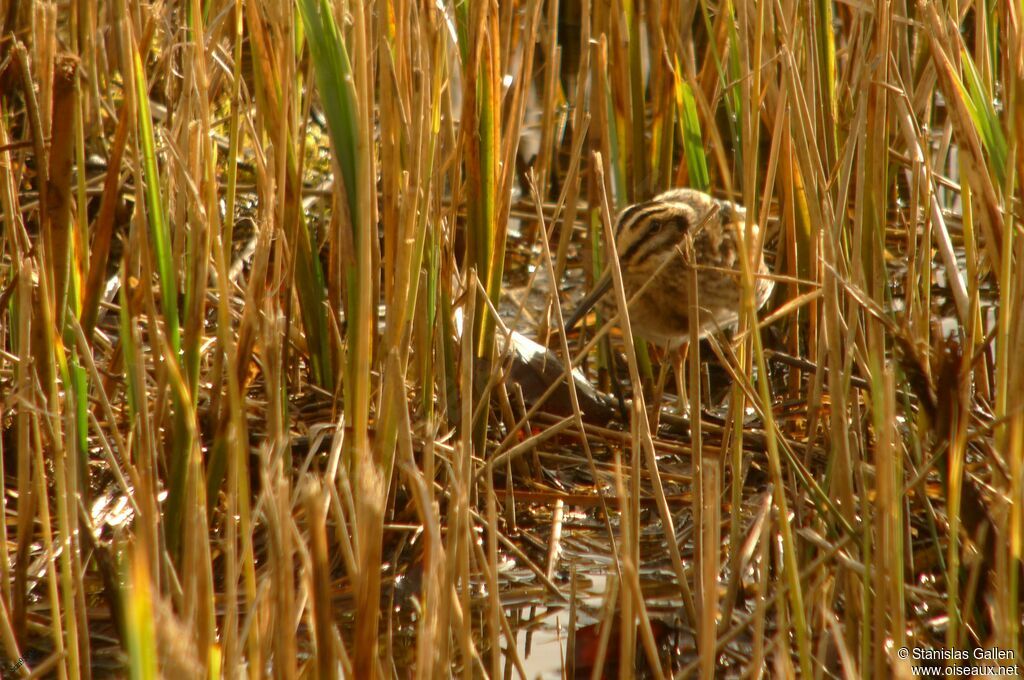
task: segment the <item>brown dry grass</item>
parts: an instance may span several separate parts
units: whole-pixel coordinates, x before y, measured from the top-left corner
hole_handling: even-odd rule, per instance
[[[0,14],[0,447],[6,539],[0,543],[0,637],[7,673],[94,676],[461,677],[574,672],[667,675],[907,676],[916,658],[900,659],[899,649],[1000,649],[1021,670],[1021,573],[1024,526],[1024,290],[1020,221],[1024,149],[1024,8],[1017,2],[830,3],[525,0],[462,3],[199,0],[185,3],[10,2]],[[620,208],[675,185],[704,186],[742,202],[763,230],[779,284],[769,313],[754,317],[749,270],[741,328],[693,348],[673,387],[660,353],[613,332],[586,347],[556,332],[574,292],[601,259],[604,234]],[[505,353],[508,328],[535,339],[607,391],[618,376],[632,405],[627,423],[578,385],[530,386]],[[538,664],[525,632],[562,650]],[[704,415],[681,427],[677,406]],[[625,350],[628,374],[611,357]]]

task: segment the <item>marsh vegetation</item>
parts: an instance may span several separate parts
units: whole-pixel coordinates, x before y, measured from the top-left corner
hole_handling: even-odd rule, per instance
[[[900,650],[998,650],[1006,657],[968,662],[1021,669],[1024,495],[1024,283],[1021,184],[1024,171],[1024,7],[1018,1],[884,2],[585,0],[80,2],[11,0],[0,14],[0,409],[5,540],[0,541],[0,641],[5,673],[87,677],[720,677],[908,677],[912,664],[961,664],[964,660],[900,655]],[[593,313],[568,334],[561,325],[608,260],[608,230],[624,207],[684,185],[745,205],[750,247],[763,249],[776,285],[766,308],[755,315],[755,271],[742,267],[738,327],[692,344],[683,362]]]

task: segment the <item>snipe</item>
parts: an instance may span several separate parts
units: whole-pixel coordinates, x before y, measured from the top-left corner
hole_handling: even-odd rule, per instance
[[[657,344],[674,348],[688,343],[691,332],[690,272],[695,269],[697,283],[698,339],[735,324],[738,320],[742,291],[738,241],[744,228],[745,212],[741,206],[692,189],[681,188],[667,191],[650,200],[627,207],[619,216],[615,230],[615,239],[632,328],[636,334]],[[607,268],[590,293],[584,297],[565,326],[570,330],[596,304],[609,316],[617,311],[614,300],[606,295],[612,286],[611,269]],[[766,264],[758,248],[754,283],[755,311],[765,304],[773,288]],[[755,223],[753,233],[755,243],[759,232]]]

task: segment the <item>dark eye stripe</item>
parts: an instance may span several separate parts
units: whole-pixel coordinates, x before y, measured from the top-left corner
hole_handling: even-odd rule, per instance
[[[640,242],[641,248],[631,248],[634,252],[630,254],[630,258],[626,260],[632,266],[636,266],[641,264],[653,255],[664,252],[678,242],[680,235],[672,231],[667,231],[662,233],[653,235],[649,238],[644,239]]]
[[[632,225],[643,219],[647,216],[663,209],[663,205],[659,203],[642,203],[632,205],[622,212],[619,218],[616,230],[616,239],[627,231]]]
[[[629,262],[635,259],[637,263],[641,262],[655,250],[659,249],[666,243],[678,240],[680,236],[688,230],[689,222],[685,215],[680,211],[672,209],[665,209],[662,205],[655,216],[653,211],[646,215],[651,215],[646,224],[642,225],[642,231],[622,254],[620,252],[620,261]],[[655,233],[664,231],[665,235],[654,239]],[[645,251],[640,257],[636,257],[641,250]],[[669,229],[662,228],[670,225],[674,227]]]

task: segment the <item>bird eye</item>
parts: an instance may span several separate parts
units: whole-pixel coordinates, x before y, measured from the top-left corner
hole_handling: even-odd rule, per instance
[[[662,229],[663,223],[659,220],[655,219],[650,221],[649,229],[650,233],[657,233]]]

